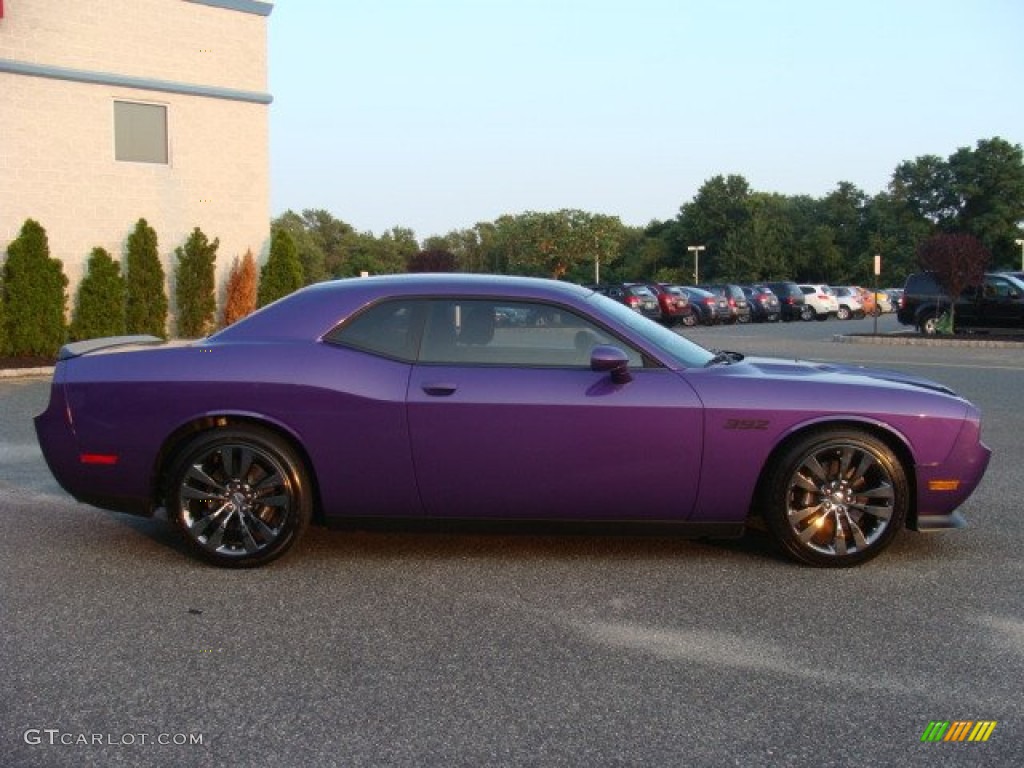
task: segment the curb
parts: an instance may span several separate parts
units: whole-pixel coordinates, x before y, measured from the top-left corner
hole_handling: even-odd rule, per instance
[[[53,366],[48,367],[0,369],[0,379],[7,379],[37,377],[52,377],[54,370]]]
[[[1024,349],[1022,342],[995,338],[980,338],[976,337],[966,338],[930,337],[915,335],[837,335],[833,335],[833,341],[839,343],[866,344],[897,346],[950,347],[1008,349]]]

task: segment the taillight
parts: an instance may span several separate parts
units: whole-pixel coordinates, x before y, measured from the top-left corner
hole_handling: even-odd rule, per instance
[[[635,308],[639,306],[640,302],[638,298],[634,296],[627,296],[627,303],[631,308]]]

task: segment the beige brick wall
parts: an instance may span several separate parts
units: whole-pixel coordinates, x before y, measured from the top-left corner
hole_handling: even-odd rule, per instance
[[[5,0],[5,15],[0,21],[0,57],[29,63],[256,91],[267,89],[266,17],[177,0]]]
[[[262,258],[269,245],[269,188],[268,107],[262,104],[0,73],[0,260],[26,218],[37,219],[47,231],[52,255],[64,261],[72,301],[91,249],[99,245],[121,258],[125,240],[141,216],[155,228],[169,283],[173,273],[174,251],[198,225],[210,239],[219,238],[218,288],[221,292],[232,260],[249,249]],[[0,59],[259,92],[266,89],[266,17],[173,0],[5,0],[0,27]],[[167,105],[170,160],[168,165],[114,161],[114,101],[122,99]]]

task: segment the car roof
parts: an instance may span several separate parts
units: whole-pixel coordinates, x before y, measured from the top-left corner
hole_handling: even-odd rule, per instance
[[[561,301],[579,304],[593,294],[594,290],[571,283],[541,278],[511,276],[451,273],[416,273],[340,279],[313,284],[297,291],[261,309],[210,337],[210,341],[229,341],[315,338],[325,333],[358,309],[384,299],[409,296],[496,296],[532,300]]]

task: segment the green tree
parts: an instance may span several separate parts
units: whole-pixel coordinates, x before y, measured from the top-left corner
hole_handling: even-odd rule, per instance
[[[0,268],[0,354],[9,354],[9,341],[7,337],[7,332],[6,328],[7,324],[5,311],[3,270]]]
[[[679,272],[679,265],[672,248],[674,222],[651,221],[646,227],[623,227],[619,245],[620,253],[618,259],[607,265],[603,265],[600,272],[601,282],[628,282],[655,279],[665,282],[679,282],[685,279]]]
[[[745,273],[728,277],[745,282],[755,282],[764,280],[786,278],[791,275],[791,256],[795,247],[795,232],[798,216],[802,207],[800,199],[790,198],[777,194],[753,193],[749,198],[750,222],[752,257],[747,264]]]
[[[209,240],[199,227],[195,227],[183,246],[175,249],[177,261],[175,272],[178,335],[185,338],[198,338],[208,335],[213,329],[216,314],[215,269],[219,239]]]
[[[678,216],[680,241],[677,246],[682,257],[692,264],[693,258],[686,249],[690,246],[704,246],[705,250],[700,255],[699,279],[704,282],[716,280],[735,280],[739,278],[732,270],[743,269],[738,250],[752,244],[752,240],[734,233],[751,226],[750,187],[745,178],[739,175],[719,176],[705,181],[692,202],[683,205]],[[723,262],[723,254],[728,260]]]
[[[919,245],[931,235],[934,227],[925,219],[915,216],[913,212],[888,192],[882,192],[870,200],[866,208],[864,221],[869,253],[882,255],[882,281],[891,284],[902,284],[906,275],[916,270],[916,255]]]
[[[9,353],[21,356],[55,356],[65,339],[66,332],[65,319],[67,300],[66,288],[68,283],[61,260],[50,257],[46,232],[38,222],[28,218],[23,225],[17,238],[8,245],[2,278],[5,332]]]
[[[326,275],[338,276],[359,274],[359,270],[353,271],[347,263],[360,238],[359,233],[349,224],[335,217],[323,209],[304,209],[301,216],[305,229],[318,249],[324,254],[324,262],[322,268],[317,266],[317,274],[306,278],[308,282],[314,282]],[[302,244],[297,241],[300,251],[300,256],[305,266],[306,260],[302,255]]]
[[[950,157],[949,165],[957,208],[950,230],[974,235],[990,250],[997,264],[1010,265],[1016,262],[1019,250],[1014,241],[1020,237],[1018,227],[1024,219],[1024,158],[1021,145],[1013,145],[1000,138],[978,141],[974,149],[961,148]]]
[[[276,229],[272,234],[270,253],[267,261],[261,270],[258,291],[258,305],[261,307],[271,303],[301,288],[304,284],[301,264],[294,242],[288,232],[283,229]]]
[[[899,164],[893,173],[888,189],[893,199],[908,208],[913,215],[928,222],[937,229],[949,226],[957,212],[957,202],[953,189],[953,174],[948,162],[935,155],[926,155]]]
[[[127,240],[124,260],[125,282],[125,305],[126,331],[130,334],[147,334],[163,338],[167,336],[168,302],[165,283],[166,277],[159,257],[156,231],[141,217]]]
[[[609,266],[619,257],[619,246],[623,236],[623,226],[617,217],[592,214],[576,209],[564,209],[554,212],[528,212],[500,217],[495,223],[494,242],[498,257],[505,262],[507,270],[512,273],[557,278],[568,276],[577,280],[593,281],[596,262]]]
[[[820,281],[840,283],[865,283],[871,274],[872,256],[864,223],[868,199],[867,195],[850,182],[840,182],[836,189],[827,195],[820,203],[819,226],[816,238],[817,247],[811,255],[814,263],[818,268]]]
[[[107,250],[97,246],[92,252],[87,263],[87,271],[79,285],[70,330],[71,340],[78,340],[122,335],[126,333],[125,320],[125,284],[120,267]]]
[[[427,251],[436,250],[450,252],[455,260],[455,271],[471,273],[486,273],[494,271],[494,267],[488,258],[483,231],[484,224],[477,227],[453,231],[443,236],[433,236],[426,239],[423,244],[423,250]]]
[[[332,228],[326,223],[330,215],[325,211],[304,211],[302,215],[289,210],[272,221],[272,231],[279,228],[287,231],[294,242],[299,259],[302,264],[305,284],[309,284],[327,279],[328,275],[326,247],[338,248],[326,233]],[[342,235],[352,231],[350,226],[332,219],[335,227],[342,229]],[[324,226],[317,226],[322,221]]]

